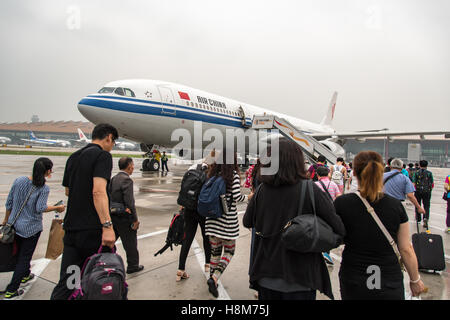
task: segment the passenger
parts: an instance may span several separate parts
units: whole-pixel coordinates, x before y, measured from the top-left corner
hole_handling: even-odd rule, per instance
[[[46,178],[51,178],[53,164],[51,160],[47,158],[38,158],[34,163],[32,174],[30,177],[24,176],[17,178],[14,182],[11,188],[6,201],[6,212],[2,225],[8,224],[13,226],[16,232],[14,239],[18,246],[17,263],[11,280],[5,290],[1,292],[7,300],[21,295],[25,292],[18,287],[32,280],[36,276],[30,272],[30,263],[38,242],[41,233],[43,229],[43,217],[42,213],[53,211],[62,212],[66,209],[64,205],[56,206],[48,206],[47,203],[50,189],[46,184]]]
[[[341,217],[346,229],[346,235],[344,239],[345,247],[342,256],[342,261],[339,273],[340,289],[342,300],[396,299],[402,300],[406,297],[403,282],[403,274],[397,256],[385,236],[372,217],[359,197],[355,193],[350,193],[337,198],[334,203],[337,214]],[[375,212],[398,245],[401,257],[406,267],[410,280],[410,288],[413,296],[417,296],[424,291],[424,286],[420,278],[416,256],[410,240],[408,217],[406,212],[400,201],[382,192],[383,184],[383,161],[380,154],[370,151],[361,152],[354,158],[353,165],[359,184],[359,189],[362,197],[368,200]]]
[[[231,203],[227,214],[222,215],[222,217],[216,219],[210,218],[206,218],[206,233],[209,237],[211,246],[211,260],[210,277],[207,282],[210,292],[214,297],[218,297],[217,283],[233,257],[235,250],[236,240],[239,236],[239,222],[236,205],[237,202],[244,202],[248,197],[241,194],[240,187],[241,186],[236,152],[234,152],[234,160],[232,164],[226,164],[226,151],[224,150],[216,156],[216,161],[210,167],[208,171],[208,178],[215,176],[220,176],[225,180],[227,187],[226,198],[228,203]]]
[[[154,150],[153,153],[154,158],[158,163],[161,168],[161,161],[160,163],[161,158],[161,154],[159,150]]]
[[[447,193],[446,195],[447,197],[446,199],[447,203],[447,212],[446,219],[447,233],[450,233],[450,175],[448,175],[445,180],[444,187],[444,191],[448,192]]]
[[[318,178],[315,173],[317,168],[321,166],[327,166],[326,163],[326,159],[323,155],[319,155],[317,159],[317,163],[310,166],[307,173],[308,178],[312,179],[314,181],[318,181]]]
[[[386,167],[384,169],[385,174],[386,172],[390,172],[391,170],[391,163],[394,158],[393,159],[392,157],[388,159]]]
[[[120,172],[112,178],[109,186],[111,203],[116,203],[120,204],[125,208],[125,212],[111,213],[111,217],[116,238],[117,239],[120,237],[127,256],[127,273],[130,274],[144,270],[144,266],[139,265],[139,254],[137,246],[137,233],[140,223],[136,212],[134,194],[133,181],[130,176],[133,174],[134,168],[134,163],[132,158],[128,157],[122,157],[118,163]]]
[[[402,174],[409,178],[409,174],[407,170],[406,169],[406,164],[403,164],[402,169]]]
[[[340,191],[338,187],[334,182],[329,179],[329,169],[325,167],[318,167],[316,173],[317,171],[318,179],[320,180],[314,183],[324,192],[328,195],[331,201],[334,201],[337,197],[341,195]],[[331,265],[335,265],[330,255],[330,252],[323,252],[322,254],[326,262]]]
[[[392,159],[391,165],[392,171],[385,173],[383,177],[384,185],[384,193],[385,193],[403,202],[407,197],[416,208],[419,213],[425,213],[425,211],[420,205],[414,195],[415,188],[411,181],[401,173],[403,161],[399,159]]]
[[[424,206],[425,212],[423,219],[423,224],[424,228],[428,229],[428,223],[430,216],[430,205],[432,190],[434,187],[434,183],[433,174],[427,170],[428,162],[424,160],[419,161],[420,169],[416,171],[413,177],[413,182],[416,190],[415,192],[415,196],[419,204]],[[416,218],[420,223],[421,219],[420,212],[416,211]]]
[[[330,277],[325,263],[321,253],[299,253],[285,249],[281,241],[281,230],[289,220],[298,215],[299,209],[299,200],[301,189],[301,182],[308,179],[307,173],[305,169],[303,153],[298,145],[282,137],[279,141],[279,170],[273,175],[263,175],[262,169],[258,177],[261,184],[256,194],[252,196],[243,219],[243,226],[256,229],[256,234],[252,256],[252,263],[250,273],[250,288],[257,290],[259,300],[316,300],[316,289],[333,299]],[[332,203],[316,184],[312,184],[315,200],[316,214],[328,223],[337,234],[344,236],[345,230],[342,221],[336,214]],[[305,197],[304,207],[306,212],[312,212],[312,205],[309,197]],[[257,234],[269,235],[263,238]]]
[[[347,186],[347,189],[350,193],[355,192],[358,190],[358,181],[356,175],[355,177],[355,172],[353,168],[353,163],[350,163],[350,166],[352,169],[349,175],[349,182]]]
[[[200,225],[201,232],[203,240],[203,246],[205,258],[205,263],[204,268],[205,272],[210,272],[211,248],[209,238],[206,234],[206,230],[205,226],[206,218],[198,214],[198,212],[184,208],[184,215],[185,223],[184,225],[185,233],[180,252],[178,270],[176,276],[177,283],[183,279],[188,279],[189,276],[185,269],[186,262],[189,251],[196,234],[198,225]],[[198,168],[198,164],[195,164],[188,169],[193,170],[198,169],[203,171],[205,175],[208,168],[208,163],[211,164],[212,160],[211,156],[205,158]],[[201,190],[197,190],[199,194]]]
[[[318,179],[320,179],[315,183],[321,190],[329,195],[332,201],[334,201],[338,196],[342,195],[338,186],[338,185],[329,179],[329,169],[325,167],[319,167],[317,170]]]
[[[165,151],[163,151],[163,156],[162,154],[161,160],[162,172],[164,172],[164,168],[166,168],[166,171],[169,172],[168,165],[167,167],[168,159],[168,158]]]
[[[330,167],[330,172],[332,181],[333,181],[337,184],[341,194],[345,193],[344,192],[344,180],[347,179],[347,170],[345,166],[343,165],[344,161],[343,157],[339,157],[338,156],[336,165]]]
[[[102,245],[113,248],[116,239],[110,216],[107,187],[111,177],[112,165],[112,157],[110,153],[118,137],[118,132],[114,127],[108,124],[98,124],[93,130],[91,143],[71,155],[67,161],[62,184],[66,189],[68,200],[67,212],[64,219],[64,249],[62,257],[59,282],[54,289],[51,296],[51,300],[67,300],[74,291],[67,286],[67,280],[72,274],[67,271],[70,266],[77,266],[81,269],[87,258],[96,253]]]
[[[414,164],[413,163],[409,163],[408,166],[408,168],[406,169],[408,172],[408,176],[412,182],[412,180],[415,172]]]

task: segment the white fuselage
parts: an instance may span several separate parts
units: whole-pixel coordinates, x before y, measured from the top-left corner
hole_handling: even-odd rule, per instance
[[[223,97],[196,89],[172,83],[152,80],[124,80],[107,83],[98,93],[86,96],[78,104],[78,109],[83,116],[95,124],[102,123],[109,123],[117,128],[120,135],[131,140],[146,144],[154,144],[171,148],[179,142],[170,140],[175,129],[185,128],[194,135],[194,122],[201,122],[203,132],[213,128],[218,129],[225,135],[226,128],[244,128],[243,119],[246,125],[250,125],[254,115],[260,115],[269,114],[284,118],[303,132],[309,134],[335,132],[332,128],[300,119],[277,112]]]

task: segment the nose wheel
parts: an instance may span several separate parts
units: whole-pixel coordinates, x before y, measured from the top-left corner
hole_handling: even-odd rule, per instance
[[[142,171],[159,171],[160,167],[160,163],[154,159],[145,159],[142,164]]]

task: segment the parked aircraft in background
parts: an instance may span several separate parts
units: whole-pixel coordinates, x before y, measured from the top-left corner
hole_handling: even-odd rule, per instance
[[[11,143],[11,139],[7,137],[0,137],[0,144],[4,144]]]
[[[30,138],[28,139],[20,139],[23,141],[30,143],[42,145],[68,147],[72,145],[69,141],[65,140],[55,139],[57,140],[51,139],[45,139],[37,138],[32,131],[29,131]]]
[[[448,131],[419,132],[360,132],[338,133],[331,127],[335,112],[337,93],[334,93],[326,113],[321,123],[315,123],[267,109],[251,105],[196,89],[174,83],[151,80],[122,80],[107,83],[95,94],[91,94],[81,99],[78,104],[78,109],[84,117],[95,124],[106,122],[111,124],[118,129],[120,136],[141,143],[141,149],[149,154],[155,144],[171,149],[180,142],[171,140],[171,135],[176,129],[183,128],[194,134],[194,121],[202,123],[202,138],[204,132],[211,128],[219,129],[225,138],[226,128],[239,128],[246,129],[251,128],[253,116],[272,115],[285,119],[299,131],[313,137],[337,156],[345,156],[345,151],[343,147],[346,139],[353,138],[361,140],[365,138],[378,136],[425,135],[448,134]],[[203,141],[203,148],[208,145],[211,141]],[[302,111],[307,111],[306,106]]]
[[[116,141],[116,147],[121,150],[135,150],[137,147],[137,145],[133,143],[129,142],[121,141]],[[79,140],[75,140],[78,142],[92,143],[90,138],[89,140],[79,127],[77,130],[78,130]]]

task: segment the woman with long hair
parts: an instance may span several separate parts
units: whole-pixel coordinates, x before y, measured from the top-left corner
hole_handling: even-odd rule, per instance
[[[303,198],[304,205],[299,209],[301,193],[309,179],[307,175],[303,153],[297,144],[282,137],[279,141],[278,170],[272,174],[267,174],[266,169],[271,163],[262,165],[257,177],[260,184],[255,193],[249,196],[250,200],[243,219],[243,226],[254,229],[255,235],[251,256],[250,275],[250,288],[257,290],[259,300],[315,300],[317,289],[332,299],[333,297],[329,273],[321,253],[301,253],[286,249],[281,240],[281,231],[288,222],[299,214],[299,211],[313,213],[313,203],[307,192]],[[311,184],[317,216],[321,217],[336,233],[342,236],[346,233],[341,220],[336,214],[332,203],[324,192],[315,184]],[[276,157],[269,147],[267,153],[272,158]]]
[[[388,299],[403,300],[405,296],[403,281],[403,274],[397,256],[389,242],[367,209],[363,202],[356,193],[351,193],[338,197],[334,202],[337,214],[341,217],[346,229],[346,235],[344,239],[345,248],[342,255],[342,261],[339,273],[341,296],[343,300],[370,299]],[[402,203],[398,200],[382,192],[384,167],[381,155],[371,151],[365,151],[360,153],[354,158],[353,165],[354,174],[358,180],[359,192],[362,198],[366,199],[398,246],[402,260],[407,270],[410,280],[410,288],[413,296],[417,296],[424,291],[424,286],[420,278],[416,256],[410,240],[408,217]]]
[[[232,159],[232,163],[227,163],[227,150],[221,152],[216,153],[215,160],[208,170],[208,178],[217,177],[222,177],[226,184],[226,200],[229,205],[228,212],[223,214],[220,218],[215,219],[211,218],[206,218],[206,235],[209,236],[211,248],[210,277],[207,282],[210,293],[215,297],[218,297],[217,282],[227,267],[234,255],[236,240],[239,236],[239,223],[236,204],[238,202],[244,202],[248,197],[241,194],[240,187],[241,185],[236,151]]]
[[[11,281],[5,291],[0,292],[5,294],[4,299],[10,299],[22,295],[24,290],[19,289],[20,284],[26,283],[33,279],[34,275],[30,272],[30,263],[43,227],[42,219],[43,219],[42,213],[53,211],[64,212],[65,205],[55,206],[48,206],[47,203],[49,192],[49,188],[46,184],[46,178],[51,177],[53,164],[51,160],[47,158],[39,158],[34,163],[32,176],[23,176],[16,179],[13,184],[9,193],[6,203],[6,214],[2,224],[12,224],[16,220],[13,226],[15,230],[15,240],[18,246],[18,253],[17,264]]]

